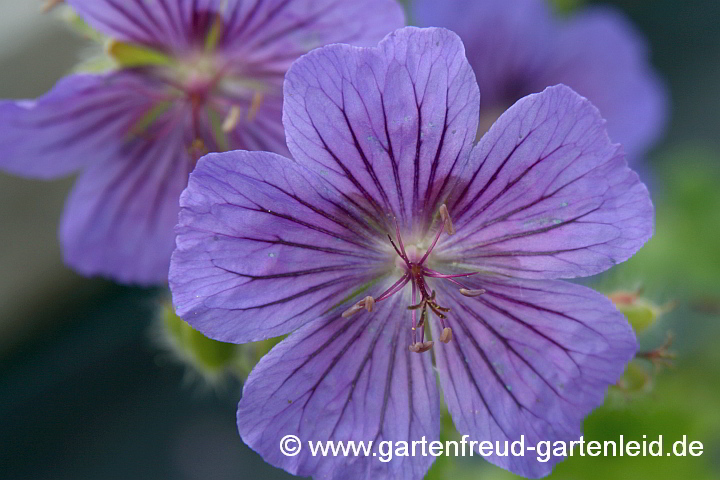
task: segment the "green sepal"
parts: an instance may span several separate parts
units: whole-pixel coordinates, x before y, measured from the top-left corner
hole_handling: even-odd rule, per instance
[[[175,64],[175,60],[166,54],[157,50],[143,46],[114,40],[110,40],[107,44],[106,50],[109,56],[122,68],[134,68],[148,66],[171,66]]]
[[[217,373],[233,366],[236,359],[237,345],[217,341],[204,336],[175,314],[171,307],[167,306],[164,309],[164,324],[172,342],[182,356],[190,359],[196,368],[202,372]]]

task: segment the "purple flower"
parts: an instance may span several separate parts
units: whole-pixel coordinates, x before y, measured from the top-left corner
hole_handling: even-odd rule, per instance
[[[108,276],[122,282],[143,284],[166,283],[170,256],[175,245],[173,228],[177,221],[178,199],[198,158],[208,152],[236,148],[287,152],[282,125],[282,84],[286,71],[296,58],[316,47],[335,42],[374,44],[389,32],[403,25],[403,13],[394,0],[253,0],[70,0],[66,2],[90,25],[113,39],[108,50],[122,67],[105,74],[74,74],[60,81],[49,93],[35,101],[0,102],[0,169],[30,178],[51,179],[80,170],[83,172],[68,200],[59,233],[66,262],[82,274]]]
[[[505,112],[475,147],[480,93],[460,39],[449,30],[407,28],[390,35],[376,49],[334,45],[316,50],[296,62],[285,77],[284,125],[294,162],[273,153],[235,152],[209,155],[200,160],[181,199],[177,244],[170,267],[170,285],[178,313],[198,330],[218,340],[240,343],[291,333],[258,363],[246,382],[237,417],[241,438],[267,461],[294,474],[328,478],[422,478],[434,459],[419,455],[380,462],[377,457],[314,457],[306,448],[294,458],[281,455],[279,439],[292,433],[302,440],[413,441],[438,439],[440,407],[432,361],[433,355],[446,401],[459,431],[474,440],[513,441],[524,435],[529,446],[540,440],[578,439],[583,418],[602,401],[607,387],[618,379],[637,348],[632,329],[607,298],[585,287],[556,279],[593,275],[629,258],[651,236],[653,211],[647,190],[627,165],[620,146],[611,144],[597,109],[565,85],[523,98]],[[487,460],[524,476],[546,475],[555,461],[540,463],[530,451],[525,458],[489,456]]]
[[[459,34],[467,48],[468,59],[475,70],[483,97],[481,112],[480,133],[484,133],[503,110],[525,95],[542,91],[545,87],[561,83],[566,84],[591,101],[608,121],[608,131],[613,141],[623,144],[631,163],[636,164],[657,141],[665,126],[667,106],[667,96],[664,86],[648,62],[649,54],[644,38],[623,15],[609,7],[592,7],[583,9],[566,19],[555,17],[547,0],[415,0],[414,14],[417,25],[449,28]]]

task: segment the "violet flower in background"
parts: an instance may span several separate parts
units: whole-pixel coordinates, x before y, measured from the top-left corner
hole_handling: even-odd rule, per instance
[[[201,2],[186,0],[70,0],[66,2],[92,27],[113,39],[108,48],[120,67],[105,74],[77,74],[64,78],[49,93],[35,101],[7,101],[0,103],[0,169],[29,178],[50,179],[83,170],[67,202],[60,229],[65,262],[82,274],[107,276],[121,282],[145,284],[166,283],[170,256],[174,246],[173,226],[177,223],[178,199],[198,158],[207,152],[237,149],[287,151],[282,124],[282,83],[287,69],[298,56],[328,43],[374,44],[390,31],[404,24],[402,12],[394,0],[370,0],[359,3],[353,0],[206,0]]]
[[[563,83],[589,99],[607,120],[610,139],[624,146],[630,163],[636,167],[662,134],[666,122],[668,98],[664,86],[650,64],[648,47],[643,37],[621,13],[609,7],[592,7],[581,9],[567,18],[560,18],[554,15],[547,0],[413,0],[414,22],[420,26],[446,27],[454,31],[463,39],[469,60],[476,74],[483,97],[481,108],[480,134],[485,132],[506,108],[525,95],[542,91],[545,87]]]
[[[432,356],[448,408],[459,431],[474,440],[534,442],[578,439],[584,417],[602,403],[607,387],[617,381],[636,349],[635,337],[626,320],[603,295],[583,286],[558,280],[595,274],[629,258],[652,236],[653,211],[647,190],[627,164],[620,146],[611,143],[598,109],[564,85],[522,99],[504,113],[475,147],[481,95],[459,37],[448,30],[407,28],[389,35],[376,49],[334,45],[313,51],[292,65],[285,82],[284,126],[294,162],[273,153],[239,152],[212,154],[200,160],[182,197],[177,246],[171,262],[170,285],[178,314],[203,333],[218,340],[241,343],[290,334],[258,363],[246,382],[236,418],[242,439],[268,462],[294,474],[322,478],[423,478],[434,458],[430,456],[397,456],[385,464],[377,457],[314,457],[306,446],[309,440],[405,441],[440,438],[440,404]],[[547,475],[558,458],[542,464],[533,452],[525,457],[489,456],[488,461],[526,477]],[[278,445],[282,437],[296,434],[306,447],[295,457],[283,456]]]

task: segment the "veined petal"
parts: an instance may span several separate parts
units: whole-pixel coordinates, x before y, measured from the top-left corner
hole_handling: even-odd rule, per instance
[[[256,113],[251,120],[246,116],[241,120],[236,128],[228,134],[230,142],[230,149],[237,149],[255,151],[268,151],[280,154],[289,155],[282,123],[282,116],[283,100],[281,95],[269,95],[263,99],[262,104],[258,109]]]
[[[526,445],[536,445],[538,441],[577,440],[581,435],[582,420],[591,410],[602,404],[607,387],[615,383],[636,351],[635,336],[625,318],[606,297],[586,287],[560,281],[498,280],[484,276],[467,281],[474,288],[483,288],[487,293],[470,299],[440,284],[438,294],[453,313],[446,321],[453,330],[453,341],[434,350],[441,383],[447,405],[459,432],[476,439],[514,442],[524,435]],[[537,452],[526,452],[525,457],[491,455],[485,459],[519,475],[535,478],[545,476],[561,458],[552,458],[547,464],[537,461]],[[436,322],[432,322],[434,339],[441,334]]]
[[[79,178],[67,202],[60,229],[60,238],[66,263],[86,276],[99,275],[110,277],[120,282],[147,285],[166,283],[170,257],[174,246],[173,228],[177,221],[179,196],[185,186],[192,163],[186,148],[185,128],[177,127],[159,141],[137,138],[124,144],[122,150],[112,157],[90,165]],[[173,120],[183,114],[177,111]]]
[[[227,342],[243,343],[285,334],[338,305],[356,289],[383,275],[390,254],[371,239],[372,226],[329,187],[326,181],[288,159],[272,153],[237,151],[209,155],[200,160],[180,201],[181,209],[177,231],[177,248],[173,255],[170,270],[170,284],[177,313],[197,329],[210,337]]]
[[[611,139],[623,145],[631,162],[638,159],[656,141],[663,130],[667,118],[668,96],[664,86],[650,65],[648,47],[641,35],[627,19],[613,9],[597,7],[586,9],[575,15],[560,29],[545,67],[533,78],[538,91],[545,86],[561,82],[569,86],[592,101],[608,122],[607,128]]]
[[[363,45],[377,43],[387,32],[404,25],[404,15],[399,5],[394,0],[368,0],[361,2],[350,0],[153,0],[66,0],[79,15],[92,26],[115,39],[152,46],[162,49],[183,50],[193,46],[209,46],[208,42],[234,56],[240,57],[249,64],[275,62],[284,64],[283,72],[300,55],[328,43],[341,42]]]
[[[375,45],[388,33],[404,25],[404,13],[396,0],[367,0],[360,2],[352,0],[235,0],[228,3],[226,10],[227,24],[224,35],[225,42],[223,46],[226,54],[242,60],[244,71],[260,69],[265,73],[275,71],[284,74],[295,59],[313,49],[332,43],[344,43],[361,46]]]
[[[482,96],[482,108],[505,108],[521,97],[540,90],[530,90],[532,78],[543,69],[549,53],[554,23],[547,0],[414,0],[412,9],[415,21],[419,26],[445,27],[457,33],[463,39],[469,61],[475,71]]]
[[[11,173],[32,178],[49,179],[66,175],[92,162],[101,162],[117,154],[135,120],[152,107],[152,100],[145,94],[151,87],[139,77],[126,73],[115,73],[106,75],[73,75],[60,80],[51,91],[37,100],[9,101],[0,102],[0,168]]]
[[[628,167],[620,146],[611,144],[598,110],[566,86],[560,85],[522,99],[501,116],[472,152],[470,168],[466,175],[470,180],[449,206],[458,234],[450,238],[442,248],[450,257],[479,269],[525,278],[553,278],[586,276],[601,272],[629,258],[650,238],[653,228],[653,208],[646,188]]]
[[[65,0],[69,5],[92,27],[114,39],[161,48],[176,49],[187,47],[193,29],[199,21],[208,21],[197,16],[205,12],[212,21],[212,12],[218,10],[223,0],[203,0],[199,2],[192,2],[188,0],[155,0],[151,1],[141,0]],[[202,4],[194,8],[192,4]]]
[[[317,319],[290,335],[259,362],[245,384],[237,415],[239,431],[244,441],[269,463],[297,475],[331,479],[374,479],[379,478],[416,479],[423,478],[434,458],[420,455],[394,456],[390,462],[381,462],[379,446],[382,441],[414,441],[424,437],[430,442],[439,438],[439,400],[429,355],[419,355],[408,350],[411,339],[407,321],[408,295],[398,295],[373,313],[363,312],[349,320],[333,315]],[[375,456],[312,455],[308,443],[329,441],[373,441]],[[280,441],[285,435],[295,435],[302,441],[302,451],[295,457],[284,456],[279,449]]]
[[[332,45],[312,52],[296,62],[286,76],[284,120],[290,151],[301,164],[323,172],[339,190],[357,193],[369,203],[376,217],[392,212],[407,229],[414,222],[422,227],[449,191],[455,174],[465,162],[475,136],[478,122],[479,95],[473,72],[465,58],[462,43],[454,33],[443,29],[419,29],[408,27],[391,34],[376,48],[361,49],[343,45]]]

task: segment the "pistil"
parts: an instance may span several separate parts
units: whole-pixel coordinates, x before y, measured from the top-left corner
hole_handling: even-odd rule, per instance
[[[407,309],[411,311],[412,321],[411,327],[412,342],[408,350],[418,353],[422,353],[431,349],[434,341],[425,341],[424,334],[429,315],[431,311],[439,322],[442,330],[438,340],[444,343],[449,343],[453,336],[452,330],[446,323],[450,309],[439,304],[436,297],[436,291],[428,288],[425,277],[447,280],[460,287],[459,292],[466,297],[475,297],[485,293],[485,289],[471,289],[456,279],[471,276],[479,272],[474,272],[458,274],[444,274],[428,268],[425,264],[436,246],[443,231],[452,236],[456,232],[447,208],[444,203],[439,209],[439,215],[442,222],[430,246],[420,259],[416,261],[416,254],[408,255],[397,224],[395,225],[397,244],[389,234],[388,239],[398,256],[405,271],[404,275],[377,298],[368,296],[356,303],[344,312],[342,316],[347,318],[363,310],[372,311],[376,304],[401,291],[410,282],[412,286],[411,299],[412,303]]]

